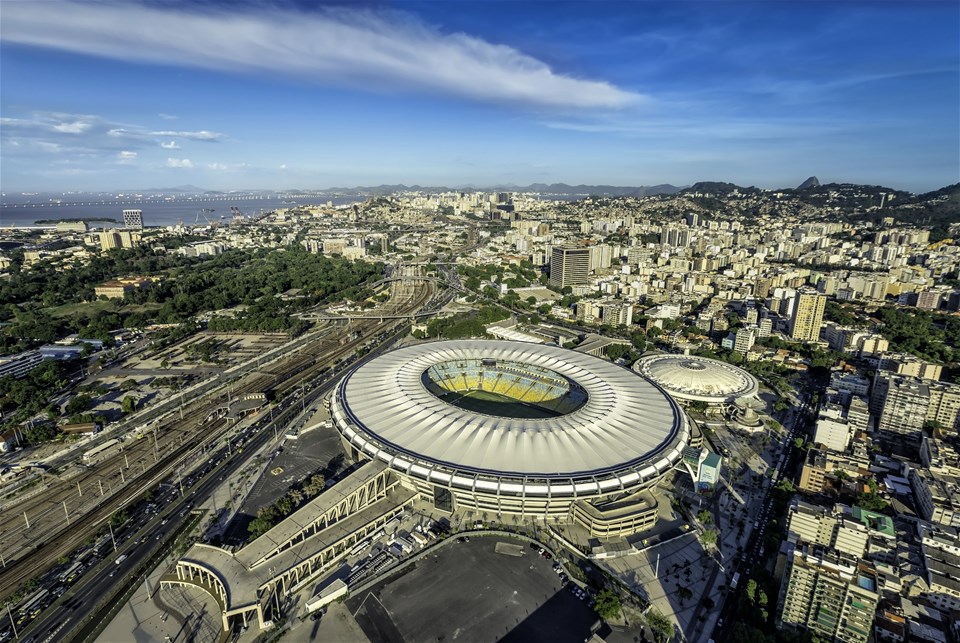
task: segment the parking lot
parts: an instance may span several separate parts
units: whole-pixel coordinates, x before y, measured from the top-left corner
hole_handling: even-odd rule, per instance
[[[320,472],[329,477],[343,468],[345,455],[337,432],[331,427],[322,427],[300,434],[297,440],[285,440],[281,452],[271,459],[263,475],[258,479],[230,525],[223,541],[232,544],[239,544],[247,539],[247,526],[256,516],[259,509],[270,505],[294,486],[301,483],[311,475]]]
[[[587,638],[597,617],[588,604],[563,587],[550,562],[524,546],[520,556],[497,553],[497,543],[516,543],[493,537],[475,537],[469,542],[453,543],[417,562],[413,568],[350,599],[346,604],[370,640],[400,643],[452,640],[477,641],[509,641],[580,642]]]

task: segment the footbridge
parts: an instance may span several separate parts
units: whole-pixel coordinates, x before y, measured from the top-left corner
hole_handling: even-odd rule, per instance
[[[347,555],[353,547],[402,512],[417,496],[416,492],[400,485],[399,479],[379,461],[367,461],[354,472],[309,502],[269,531],[237,551],[231,551],[204,544],[194,544],[177,563],[174,571],[161,578],[161,586],[187,585],[200,588],[214,598],[221,610],[225,633],[235,624],[246,626],[254,619],[261,628],[268,627],[274,616],[278,616],[288,595],[299,590],[316,576]]]

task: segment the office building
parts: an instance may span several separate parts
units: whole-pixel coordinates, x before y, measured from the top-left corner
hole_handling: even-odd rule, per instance
[[[562,289],[568,286],[589,283],[590,279],[591,252],[590,248],[553,247],[551,257],[549,284]]]
[[[142,211],[138,209],[126,209],[122,211],[124,224],[124,227],[139,230],[143,229]]]
[[[139,232],[126,230],[116,230],[112,231],[107,231],[99,233],[99,239],[101,247],[101,251],[106,251],[117,248],[132,248],[140,243],[141,239],[141,235]]]

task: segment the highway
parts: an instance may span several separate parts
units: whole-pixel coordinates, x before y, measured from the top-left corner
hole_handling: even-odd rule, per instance
[[[342,328],[347,336],[337,340],[327,338],[305,343],[298,354],[283,360],[268,369],[258,371],[254,368],[245,380],[233,383],[233,390],[202,403],[185,407],[183,421],[177,416],[166,430],[152,431],[146,439],[127,441],[123,452],[70,479],[53,485],[36,500],[29,503],[34,508],[29,530],[23,517],[15,511],[5,511],[0,520],[4,541],[0,546],[18,545],[20,555],[14,563],[9,560],[0,574],[0,591],[5,596],[11,594],[26,579],[38,576],[61,556],[68,556],[116,510],[129,504],[149,489],[153,488],[185,462],[196,458],[211,444],[218,444],[233,428],[224,418],[211,417],[211,413],[230,397],[263,390],[273,391],[281,399],[331,367],[350,358],[362,346],[399,324],[393,322],[364,321]],[[403,292],[399,298],[391,299],[387,308],[415,310],[435,303],[435,289],[432,285]],[[71,523],[66,525],[63,502],[70,508]],[[290,419],[282,412],[276,420]]]
[[[109,556],[89,579],[85,578],[62,597],[61,601],[36,621],[30,631],[41,633],[53,632],[68,617],[73,624],[70,629],[57,632],[56,641],[69,635],[79,641],[87,640],[106,619],[103,615],[105,610],[97,609],[99,600],[108,594],[119,580],[134,572],[157,551],[163,549],[190,517],[189,507],[201,503],[212,494],[216,488],[247,464],[249,460],[300,414],[302,406],[313,406],[329,392],[345,371],[359,366],[385,351],[409,331],[405,327],[380,343],[362,358],[345,360],[339,369],[329,371],[306,385],[307,394],[303,401],[291,398],[270,421],[268,417],[260,418],[238,438],[245,452],[241,455],[235,448],[230,456],[225,446],[210,454],[201,477],[185,490],[185,495],[180,498],[171,482],[167,488],[171,501],[164,510],[155,515],[146,514],[148,520],[135,531],[131,530],[123,546]],[[127,557],[119,566],[113,561],[124,553]],[[142,538],[144,545],[135,544]],[[161,537],[157,540],[158,529]]]

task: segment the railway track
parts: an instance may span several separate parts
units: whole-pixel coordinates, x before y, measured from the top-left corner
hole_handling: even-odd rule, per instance
[[[52,484],[38,496],[5,509],[0,515],[0,548],[4,553],[4,566],[0,571],[0,601],[15,592],[21,583],[45,571],[60,557],[70,553],[97,531],[112,514],[172,473],[176,465],[192,457],[206,446],[222,440],[232,428],[231,422],[216,417],[217,409],[230,399],[250,393],[272,391],[279,396],[310,380],[354,352],[371,337],[396,326],[398,322],[369,319],[352,323],[338,331],[346,331],[346,341],[325,337],[307,343],[293,356],[283,359],[267,371],[255,370],[224,391],[184,405],[165,419],[157,420],[142,439],[126,441],[122,452],[107,457],[92,468]],[[398,301],[390,300],[389,310],[418,310],[435,295],[435,285],[425,284],[413,292],[401,292]]]

